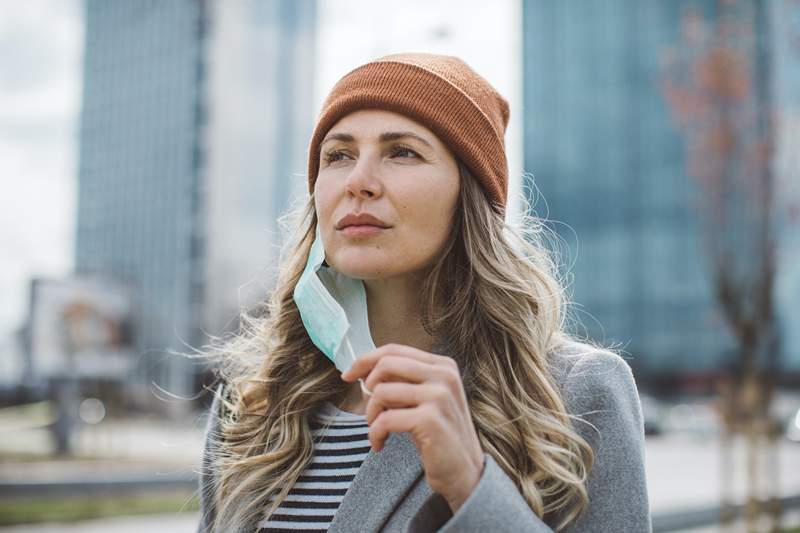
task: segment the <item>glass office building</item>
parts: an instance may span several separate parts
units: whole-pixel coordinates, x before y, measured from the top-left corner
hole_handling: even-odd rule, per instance
[[[586,327],[576,332],[621,348],[636,372],[704,372],[723,365],[735,343],[715,305],[708,259],[704,252],[703,234],[695,210],[700,189],[686,170],[683,143],[659,89],[659,53],[678,40],[681,3],[627,0],[597,2],[526,0],[523,4],[524,169],[532,175],[523,186],[536,201],[536,188],[542,195],[534,207],[539,215],[550,215],[551,225],[565,245],[563,263],[571,268],[570,291],[575,303],[575,317]],[[797,307],[780,311],[782,324],[800,323]],[[785,346],[784,357],[799,370],[798,346]],[[697,2],[708,11],[713,3]],[[788,274],[789,265],[778,265]]]
[[[312,120],[306,102],[312,98],[301,87],[312,87],[314,1],[236,2],[185,0],[165,2],[87,1],[86,18],[83,107],[81,117],[76,268],[77,274],[102,274],[124,281],[136,288],[137,375],[130,380],[141,385],[137,392],[144,403],[154,400],[153,383],[179,395],[194,393],[203,366],[167,353],[171,350],[189,352],[207,342],[206,333],[220,334],[234,322],[241,302],[240,286],[260,276],[273,258],[271,226],[291,194],[291,172],[304,171],[305,147]]]

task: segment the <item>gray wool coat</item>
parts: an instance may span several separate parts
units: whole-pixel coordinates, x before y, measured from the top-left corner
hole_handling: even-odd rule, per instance
[[[574,426],[594,449],[595,463],[587,482],[589,502],[582,514],[563,531],[570,533],[648,533],[652,531],[645,474],[644,428],[638,391],[628,362],[619,355],[578,342],[568,342],[548,356],[549,365],[570,413],[581,418]],[[369,451],[345,495],[328,531],[335,533],[354,532],[412,533],[497,532],[519,532],[546,533],[555,531],[556,517],[548,523],[539,518],[530,508],[511,479],[488,453],[484,453],[484,469],[478,485],[454,515],[443,497],[433,491],[427,483],[417,450],[408,433],[391,433],[380,452]],[[215,512],[209,470],[213,450],[207,438],[203,458],[203,471],[200,478],[201,515],[198,532],[208,532]],[[219,428],[219,402],[215,399],[210,412],[206,434]],[[256,531],[254,523],[248,531]]]

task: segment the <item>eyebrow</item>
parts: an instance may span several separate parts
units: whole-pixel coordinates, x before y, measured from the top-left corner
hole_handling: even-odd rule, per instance
[[[410,131],[400,131],[396,132],[386,132],[381,134],[378,139],[380,143],[385,143],[406,138],[412,138],[422,143],[433,151],[434,148],[430,143],[422,137]],[[320,144],[320,147],[328,141],[337,140],[344,142],[352,142],[356,139],[350,134],[346,133],[334,133],[327,136]]]

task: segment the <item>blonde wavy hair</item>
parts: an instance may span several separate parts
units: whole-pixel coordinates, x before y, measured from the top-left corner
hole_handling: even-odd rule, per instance
[[[459,162],[460,193],[449,238],[424,279],[422,319],[427,332],[446,339],[450,354],[459,364],[472,418],[483,450],[491,455],[514,482],[531,509],[545,521],[560,517],[556,530],[563,530],[589,502],[585,483],[595,458],[591,447],[574,428],[557,385],[548,368],[547,354],[561,343],[575,339],[566,332],[566,292],[558,277],[558,268],[544,243],[548,228],[526,208],[517,229],[506,222],[463,163]],[[261,307],[241,312],[238,331],[207,345],[200,355],[214,360],[226,389],[221,396],[224,410],[218,435],[211,435],[218,451],[209,464],[216,473],[214,531],[233,531],[273,514],[313,456],[313,442],[310,419],[325,400],[340,405],[351,384],[342,381],[335,366],[310,340],[293,299],[293,289],[304,269],[315,234],[317,220],[313,195],[301,210],[293,210],[282,218],[300,218],[281,251],[275,288]]]

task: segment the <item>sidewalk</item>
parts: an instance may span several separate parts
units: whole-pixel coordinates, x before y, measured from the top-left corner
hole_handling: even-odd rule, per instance
[[[747,533],[746,527],[744,522],[740,520],[734,524],[732,528],[724,531],[717,525],[707,527],[682,530],[677,533]],[[800,510],[793,510],[784,513],[782,519],[781,526],[783,529],[796,528],[800,528]],[[759,531],[768,531],[769,523],[765,522],[759,524]]]
[[[198,513],[178,513],[141,516],[121,517],[84,521],[72,524],[39,524],[8,527],[0,529],[4,533],[121,533],[139,533],[143,531],[152,531],[162,533],[196,533],[199,517]]]
[[[646,437],[646,467],[649,497],[652,511],[661,513],[676,510],[702,509],[718,504],[720,500],[722,480],[719,441],[713,438],[695,438],[689,435],[674,435],[661,437]],[[780,468],[779,479],[761,480],[764,487],[776,491],[781,496],[800,495],[800,443],[783,440],[777,450]],[[744,502],[747,496],[745,482],[744,439],[734,440],[733,451],[738,469],[732,472],[733,483],[729,488],[736,502]]]

